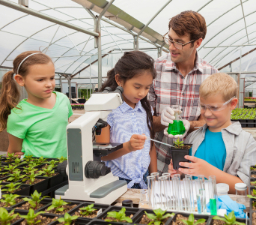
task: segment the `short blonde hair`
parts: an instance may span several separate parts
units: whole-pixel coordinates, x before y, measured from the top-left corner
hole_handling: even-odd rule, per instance
[[[202,82],[202,83],[199,89],[199,93],[200,97],[205,98],[206,98],[211,95],[220,94],[222,95],[224,101],[228,101],[231,98],[238,95],[237,94],[238,86],[236,82],[232,77],[225,73],[217,73],[210,76]]]

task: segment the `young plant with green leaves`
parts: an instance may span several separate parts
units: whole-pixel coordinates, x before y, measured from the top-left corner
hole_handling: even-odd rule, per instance
[[[53,209],[57,212],[62,212],[66,209],[62,206],[64,206],[70,203],[68,203],[61,199],[61,196],[60,199],[54,199],[53,197],[52,201],[52,205],[47,208],[47,211],[53,210]]]
[[[42,156],[41,157],[35,160],[35,162],[39,165],[44,163],[48,160]]]
[[[29,164],[29,166],[24,168],[23,171],[23,172],[27,174],[31,174],[33,171],[34,173],[39,170],[36,168],[33,167],[35,166],[30,166]]]
[[[200,219],[195,222],[194,215],[192,214],[190,214],[188,218],[188,220],[179,220],[182,221],[184,224],[189,225],[195,225],[203,223],[207,220],[203,219]]]
[[[42,168],[42,172],[41,175],[44,176],[49,177],[54,176],[52,175],[56,172],[52,169],[54,168],[50,165],[48,167],[44,168]]]
[[[59,163],[65,162],[63,161],[67,160],[67,158],[62,156],[59,158],[58,157]]]
[[[10,225],[12,220],[16,218],[18,215],[19,214],[14,214],[14,210],[12,210],[9,214],[8,211],[4,208],[0,208],[0,224],[3,225]]]
[[[13,193],[19,189],[21,185],[21,183],[11,183],[7,184],[3,187],[2,192]]]
[[[26,163],[19,158],[16,158],[14,162],[12,164],[16,166],[20,166],[21,165]]]
[[[15,172],[19,171],[19,170],[16,165],[13,165],[9,164],[8,166],[4,166],[4,170],[8,171],[1,174],[11,174]]]
[[[220,220],[225,222],[225,224],[230,225],[236,225],[234,224],[241,225],[245,225],[245,223],[241,223],[236,221],[236,217],[235,216],[234,211],[230,212],[227,216],[225,213],[224,217],[214,216],[213,219]]]
[[[13,194],[5,194],[1,197],[4,197],[0,200],[3,204],[4,202],[4,207],[9,207],[16,204],[17,203],[16,199],[21,195]]]
[[[98,210],[92,207],[94,207],[94,204],[91,204],[87,206],[79,209],[80,210],[80,214],[83,215],[87,216],[92,214],[96,211]]]
[[[28,214],[26,215],[18,215],[22,218],[24,218],[28,225],[33,225],[38,223],[42,221],[40,220],[35,219],[41,214],[46,212],[42,211],[35,213],[33,209],[30,208]]]
[[[132,219],[129,217],[127,217],[125,213],[126,209],[123,207],[119,212],[113,211],[107,213],[107,217],[112,219],[105,219],[105,221],[110,222],[121,222],[125,221],[129,223],[132,223]]]
[[[153,210],[154,214],[147,213],[145,210],[144,212],[148,218],[152,220],[148,225],[154,224],[155,225],[160,225],[164,219],[171,217],[175,216],[174,215],[174,213],[170,214],[170,213],[165,214],[166,211],[164,211],[160,209],[155,209],[157,210]]]
[[[176,148],[180,148],[184,146],[184,145],[183,141],[180,141],[179,137],[175,142],[174,140],[174,145]]]
[[[252,191],[252,195],[246,195],[250,198],[252,198],[256,199],[256,189],[253,189]]]
[[[15,154],[13,153],[7,153],[6,162],[11,162],[15,160],[16,158]]]
[[[256,186],[256,181],[251,181],[251,183],[250,181],[251,185]]]
[[[55,167],[59,162],[55,160],[52,160],[47,163],[47,164],[53,166],[51,167]]]
[[[16,182],[24,178],[26,175],[21,175],[20,173],[22,172],[19,170],[15,171],[14,173],[10,174],[8,179],[6,180],[9,182]]]
[[[77,216],[72,216],[67,213],[65,213],[64,217],[58,219],[58,222],[63,223],[64,221],[64,225],[70,225],[72,222],[73,221],[77,219],[79,217]]]
[[[26,155],[23,160],[28,163],[29,163],[35,160],[33,160],[33,155]]]
[[[41,193],[38,193],[36,189],[33,194],[32,193],[31,198],[28,198],[26,197],[22,199],[30,204],[30,208],[35,209],[33,210],[37,210],[39,206],[41,201],[45,198],[49,196],[45,196],[41,198]]]
[[[34,183],[37,176],[41,175],[42,172],[40,170],[39,172],[35,174],[35,172],[33,171],[25,177],[22,181],[23,182],[29,181],[28,182],[28,184],[31,185]]]

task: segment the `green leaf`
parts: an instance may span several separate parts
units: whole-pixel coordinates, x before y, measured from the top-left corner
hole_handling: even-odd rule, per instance
[[[201,219],[197,220],[194,224],[194,225],[203,223],[207,220],[203,219]]]
[[[161,223],[161,221],[156,221],[155,220],[154,225],[160,225]]]
[[[154,214],[150,214],[145,211],[144,212],[147,216],[149,219],[155,220],[157,218]]]
[[[168,217],[172,217],[176,214],[175,213],[169,214],[171,213],[169,213],[165,214],[162,218],[162,220],[168,218]]]
[[[190,224],[194,224],[194,215],[192,214],[190,214],[188,218],[188,223]]]
[[[132,223],[132,219],[129,217],[124,217],[123,219],[122,217],[122,222],[124,220],[130,223]]]

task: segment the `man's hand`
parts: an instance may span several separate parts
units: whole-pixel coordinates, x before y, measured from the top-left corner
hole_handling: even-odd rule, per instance
[[[172,108],[168,107],[167,107],[165,108],[164,108],[161,114],[161,124],[168,127],[169,125],[170,122],[172,125],[174,118],[175,120],[174,111]]]
[[[172,178],[175,174],[180,174],[181,176],[182,172],[176,170],[175,171],[173,167],[172,158],[171,161],[169,165],[168,166],[168,174],[169,172]]]
[[[179,171],[185,174],[190,174],[188,175],[196,176],[203,175],[208,178],[212,171],[214,167],[210,164],[206,162],[206,161],[196,157],[187,155],[184,158],[191,161],[191,163],[187,162],[180,162],[179,165],[184,167],[188,167],[188,169],[184,168],[179,168]]]
[[[167,130],[169,129],[167,128],[165,128],[164,133],[164,134],[170,138],[174,138],[175,139],[179,138],[181,139],[185,137],[190,128],[190,122],[187,120],[180,120],[182,121],[186,131],[185,132],[184,134],[180,135],[176,135],[168,134]]]
[[[145,135],[143,135],[133,134],[131,137],[129,142],[126,143],[128,143],[127,145],[129,152],[130,152],[143,149],[144,147],[145,140],[147,139]]]

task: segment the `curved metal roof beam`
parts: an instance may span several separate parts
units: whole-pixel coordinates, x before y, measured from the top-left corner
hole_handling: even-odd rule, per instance
[[[208,23],[207,28],[219,19],[223,16],[225,15],[234,9],[240,6],[240,4],[239,4],[235,6],[224,13],[218,17],[209,24]],[[201,46],[199,50],[204,47],[205,46]],[[244,0],[244,3],[248,1],[250,0],[246,0],[245,2]]]
[[[93,56],[99,54],[97,53],[96,53],[92,55],[85,60],[78,66],[76,67],[72,73],[73,75],[74,73],[77,69],[78,68],[88,59]],[[83,57],[85,56],[82,56],[78,58],[74,61],[72,62],[75,63],[76,62]],[[110,43],[106,43],[103,45],[101,46],[107,45],[111,43],[114,43],[112,42],[108,42]],[[116,41],[119,42],[126,41],[127,43],[127,40],[118,40],[120,41]],[[111,46],[109,47],[108,47],[104,49],[101,50],[105,50],[111,47],[113,46]],[[66,73],[66,71],[71,67],[69,67],[63,72]],[[90,52],[94,50],[93,48],[92,50],[88,51]],[[114,46],[116,45],[112,45]]]
[[[204,58],[206,57],[219,46],[224,42],[230,38],[231,37],[243,30],[246,28],[243,28],[238,31],[232,34],[227,38],[225,39],[221,42],[214,48],[205,55]],[[253,23],[248,26],[247,27],[247,28],[255,24],[256,24],[256,22],[254,23]],[[231,46],[233,44],[232,42]]]
[[[218,60],[217,58],[218,61],[213,65],[215,66],[216,64],[216,67],[219,67],[217,64],[225,57],[230,54],[234,51],[235,51],[240,47],[236,47],[236,48],[231,50],[231,51],[226,54],[220,59]],[[252,43],[256,41],[255,39],[256,39],[256,37],[252,39],[251,38]],[[255,30],[254,32],[256,32]],[[254,39],[255,41],[253,41]],[[246,43],[245,41],[244,43]]]
[[[211,0],[209,1],[199,9],[196,11],[199,12],[200,11],[213,1],[214,0]]]
[[[233,25],[241,20],[242,20],[245,18],[243,17],[239,19],[230,24],[224,28],[208,40],[202,47],[203,47],[213,39],[229,27]],[[255,13],[256,13],[256,10],[246,15],[245,17],[249,16]]]

